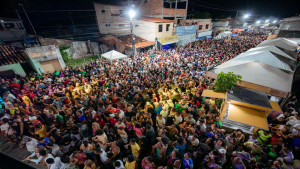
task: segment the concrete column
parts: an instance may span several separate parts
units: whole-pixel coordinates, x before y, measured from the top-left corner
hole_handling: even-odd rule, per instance
[[[170,10],[172,7],[172,2],[170,2]]]
[[[177,25],[177,0],[176,0],[175,5],[175,21]]]
[[[187,17],[188,4],[188,0],[186,0],[186,12],[185,21]]]
[[[162,0],[162,12],[161,17],[163,20],[164,10],[163,12],[164,6],[164,0]]]

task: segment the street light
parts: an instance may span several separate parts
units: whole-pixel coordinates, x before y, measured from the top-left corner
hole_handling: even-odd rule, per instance
[[[2,22],[3,24],[4,20],[0,20],[0,22]]]
[[[261,22],[261,20],[257,20],[256,23],[256,24],[260,24]]]
[[[275,20],[272,22],[273,24],[277,23],[277,20]]]
[[[136,14],[136,12],[132,9],[129,10],[129,15],[131,21],[135,16]]]
[[[251,15],[252,14],[248,13],[243,16],[244,19],[248,19]]]
[[[129,14],[130,22],[131,32],[132,38],[132,42],[133,56],[134,59],[135,55],[135,49],[136,51],[135,46],[135,40],[133,32],[133,17],[134,19],[136,15],[136,11],[132,9],[130,9],[128,14]]]
[[[267,23],[271,20],[268,19],[264,22]]]

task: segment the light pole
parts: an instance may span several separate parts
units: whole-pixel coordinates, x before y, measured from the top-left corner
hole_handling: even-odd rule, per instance
[[[129,14],[130,20],[131,34],[132,38],[132,42],[133,56],[134,59],[135,55],[135,50],[136,52],[135,45],[135,40],[133,32],[133,18],[135,17],[136,13],[133,9],[130,9]]]
[[[21,6],[30,24],[35,35],[37,35],[37,34],[33,25],[23,5],[24,4],[19,4],[17,5]]]

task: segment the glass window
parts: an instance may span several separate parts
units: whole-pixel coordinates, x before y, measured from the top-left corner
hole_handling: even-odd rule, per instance
[[[136,28],[140,26],[139,25],[135,25]]]
[[[159,25],[159,30],[157,31],[162,32],[163,30],[163,25]]]
[[[208,29],[209,28],[209,24],[206,24],[205,29]]]
[[[104,26],[109,27],[110,27],[110,24],[107,24]]]
[[[203,25],[199,25],[199,30],[202,30]]]
[[[123,24],[119,24],[119,27],[125,27],[125,25]]]
[[[166,30],[168,33],[170,26],[170,24],[167,24],[166,26]]]
[[[103,10],[100,12],[105,13],[105,10]]]

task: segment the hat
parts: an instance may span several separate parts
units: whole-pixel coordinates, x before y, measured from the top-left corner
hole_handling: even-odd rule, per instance
[[[295,110],[290,114],[294,115],[298,115],[298,111],[297,113]]]
[[[112,117],[115,117],[115,114],[111,114],[108,116]]]

